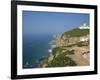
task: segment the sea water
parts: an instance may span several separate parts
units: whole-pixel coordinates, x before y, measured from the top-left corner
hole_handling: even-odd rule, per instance
[[[53,36],[51,35],[24,35],[23,38],[23,67],[24,69],[29,68],[37,68],[40,63],[40,61],[42,58],[46,58],[47,57],[50,55],[50,52],[48,51],[51,47],[50,42],[53,38]]]

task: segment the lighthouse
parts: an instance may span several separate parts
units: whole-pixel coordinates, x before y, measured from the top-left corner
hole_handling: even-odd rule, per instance
[[[82,23],[84,24],[80,25],[79,29],[90,29],[90,28],[86,23]]]

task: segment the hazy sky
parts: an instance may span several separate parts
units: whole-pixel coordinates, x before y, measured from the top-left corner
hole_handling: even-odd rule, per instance
[[[89,25],[89,14],[71,13],[64,13],[58,12],[60,13],[52,12],[44,12],[28,11],[23,11],[23,31],[24,35],[28,35],[39,34],[56,34],[64,32],[73,28],[75,28],[79,26],[81,24],[85,22]]]

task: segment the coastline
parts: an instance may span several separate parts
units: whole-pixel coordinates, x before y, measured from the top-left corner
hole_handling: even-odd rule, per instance
[[[52,48],[47,51],[51,54],[47,57],[47,59],[44,59],[44,60],[41,67],[45,67],[43,68],[50,67],[58,67],[62,66],[60,67],[69,66],[88,66],[90,63],[89,59],[88,59],[90,54],[89,47],[89,39],[90,41],[89,37],[90,39],[89,35],[88,30],[84,29],[86,30],[82,29],[84,30],[80,29],[73,29],[74,33],[76,30],[76,37],[75,34],[70,33],[70,35],[73,35],[69,37],[69,35],[66,31],[65,33],[67,33],[67,37],[66,38],[65,34],[60,35],[56,36],[57,37],[50,42],[51,47]],[[77,33],[78,30],[79,32],[81,31],[85,32],[83,31],[87,31],[87,35],[86,33],[78,34]]]

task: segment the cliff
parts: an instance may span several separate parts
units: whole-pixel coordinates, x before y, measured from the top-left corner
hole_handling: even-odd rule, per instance
[[[89,42],[90,39],[89,34],[89,29],[81,29],[78,28],[65,32],[62,34],[56,37],[55,40],[52,41],[52,45],[53,45],[52,51],[49,57],[45,60],[44,61],[42,65],[42,67],[58,67],[73,66],[86,66],[90,64],[89,56],[90,56],[89,44],[90,40]]]

